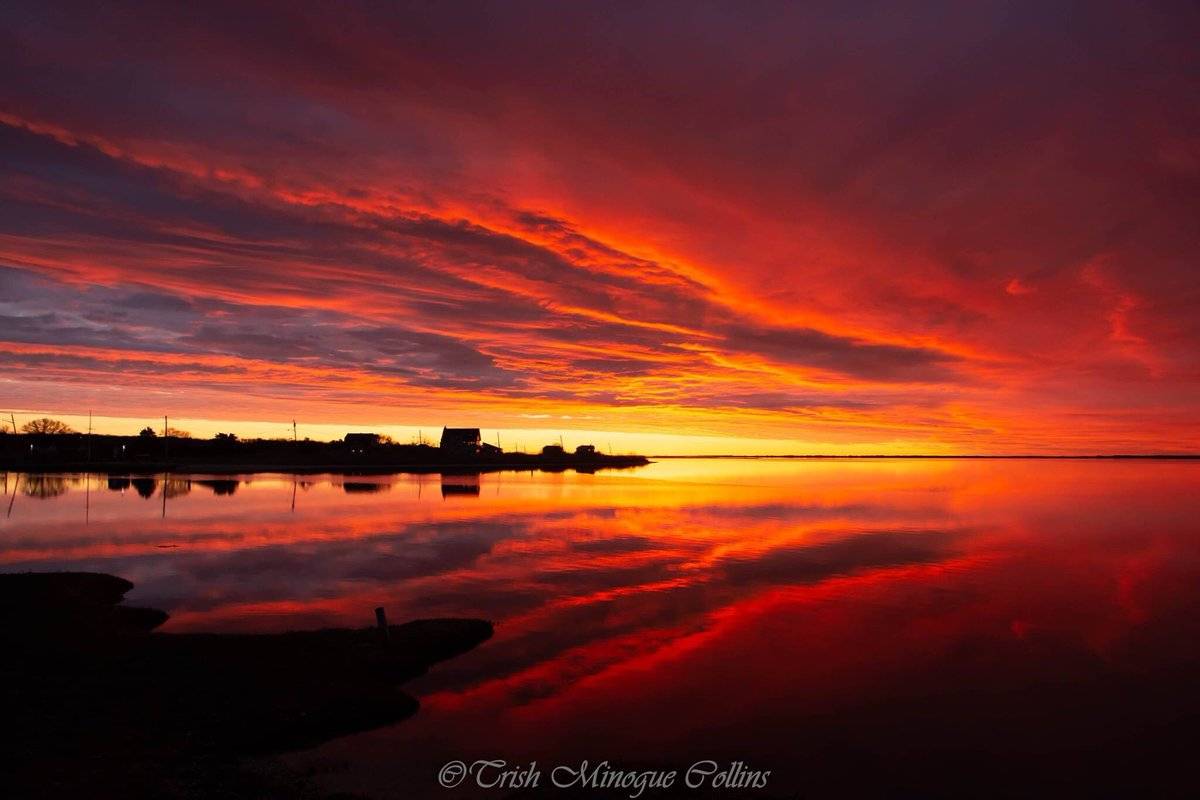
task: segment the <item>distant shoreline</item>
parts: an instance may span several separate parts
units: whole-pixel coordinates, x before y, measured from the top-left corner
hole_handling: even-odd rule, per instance
[[[241,474],[269,472],[304,473],[384,474],[397,472],[467,474],[500,471],[592,471],[642,466],[650,462],[645,456],[628,454],[614,455],[599,452],[590,446],[581,446],[571,453],[560,446],[548,446],[540,453],[505,452],[477,441],[465,447],[442,448],[421,444],[395,444],[372,434],[349,434],[344,441],[243,440],[224,435],[205,440],[182,437],[89,435],[71,432],[56,434],[21,434],[0,436],[0,469],[28,472],[106,472],[112,474],[180,473]]]
[[[663,454],[651,456],[602,453],[590,445],[581,445],[570,452],[557,443],[534,453],[508,452],[479,441],[478,429],[446,429],[451,433],[463,433],[468,437],[460,443],[443,435],[443,447],[422,444],[398,444],[372,433],[350,433],[341,441],[322,442],[296,439],[240,440],[228,433],[204,440],[172,435],[160,438],[147,429],[137,436],[90,435],[76,432],[43,434],[7,434],[0,436],[0,470],[31,473],[90,472],[123,475],[175,473],[226,475],[271,473],[306,474],[385,475],[399,473],[465,475],[507,471],[525,471],[593,473],[602,470],[638,468],[650,464],[652,460],[685,460],[869,461],[1036,460],[1187,461],[1200,460],[1200,453],[1111,453],[1077,454],[1028,453],[1006,454],[982,453],[954,454],[914,453],[890,454]]]

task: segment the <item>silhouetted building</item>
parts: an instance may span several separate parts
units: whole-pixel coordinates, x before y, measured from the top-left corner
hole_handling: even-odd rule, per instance
[[[439,447],[444,454],[465,455],[475,455],[479,453],[481,448],[481,436],[479,428],[452,428],[444,427],[441,437]]]
[[[374,433],[349,433],[345,435],[344,440],[345,444],[349,446],[353,454],[361,454],[378,446],[381,442],[381,435]]]
[[[480,454],[487,456],[499,456],[503,451],[499,446],[484,442],[480,446]]]
[[[560,445],[554,444],[543,446],[541,452],[542,456],[551,457],[563,457],[565,454],[564,448]]]
[[[453,476],[443,475],[441,481],[441,492],[444,499],[450,496],[463,496],[478,497],[480,493],[480,480],[478,475],[461,475]]]
[[[576,447],[574,453],[578,457],[590,458],[596,456],[596,449],[594,445],[587,444],[585,445],[580,445]]]

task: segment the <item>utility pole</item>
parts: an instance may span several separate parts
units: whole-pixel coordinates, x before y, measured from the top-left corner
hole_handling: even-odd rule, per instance
[[[91,458],[92,435],[93,429],[92,412],[89,408],[89,419],[87,443],[87,451],[86,458],[89,463]]]
[[[293,421],[293,438],[294,442],[298,441],[297,426],[295,418]]]
[[[164,446],[164,463],[169,457],[168,419],[166,415],[164,415],[164,432],[163,436]],[[164,503],[164,518],[165,516],[165,501]]]

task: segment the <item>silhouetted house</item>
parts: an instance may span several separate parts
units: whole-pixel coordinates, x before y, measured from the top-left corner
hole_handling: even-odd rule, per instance
[[[500,447],[486,442],[483,442],[480,446],[480,454],[486,456],[499,456],[503,452]]]
[[[479,453],[481,448],[481,436],[479,428],[452,428],[444,427],[439,446],[443,454],[462,455],[468,455],[473,456]]]
[[[361,454],[378,447],[381,442],[381,435],[374,433],[347,433],[344,438],[345,444],[349,446],[353,454]]]
[[[563,457],[565,454],[564,448],[560,445],[552,444],[543,447],[541,451],[542,456],[547,457]]]
[[[576,447],[574,453],[576,457],[591,458],[596,455],[596,450],[594,445],[586,444],[588,445],[580,445]]]
[[[480,493],[480,484],[479,475],[448,476],[443,474],[441,481],[441,491],[443,498],[454,496],[465,496],[478,497]]]

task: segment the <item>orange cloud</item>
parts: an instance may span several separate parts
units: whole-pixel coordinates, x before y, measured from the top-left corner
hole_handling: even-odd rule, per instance
[[[80,413],[81,388],[111,416],[136,416],[190,403],[149,391],[158,375],[171,374],[193,396],[187,414],[213,416],[198,406],[243,408],[230,422],[289,416],[298,405],[329,424],[371,418],[395,425],[436,425],[448,415],[483,415],[504,426],[517,414],[596,418],[593,428],[633,435],[666,423],[672,433],[759,440],[758,449],[1090,452],[1180,450],[1197,446],[1188,418],[1199,397],[1194,279],[1196,193],[1179,143],[1189,140],[1181,103],[1145,101],[1141,87],[1152,80],[1161,99],[1185,95],[1189,77],[1167,56],[1129,63],[1119,79],[1074,75],[1062,49],[993,34],[983,11],[877,20],[904,34],[855,49],[888,68],[865,70],[827,48],[830,30],[849,42],[866,34],[816,10],[793,9],[769,21],[750,12],[733,27],[706,11],[686,37],[656,15],[618,36],[599,35],[572,9],[525,26],[488,18],[488,35],[430,9],[427,16],[305,11],[270,29],[205,11],[186,22],[142,15],[15,25],[2,65],[12,78],[0,124],[7,160],[0,196],[0,347],[11,354],[12,404],[37,413]],[[149,41],[147,68],[131,75],[103,54]],[[1167,26],[1144,52],[1189,52]],[[719,52],[705,46],[707,24],[731,38]],[[979,55],[964,59],[947,41],[977,42]],[[303,59],[287,43],[302,31],[313,46]],[[810,61],[797,63],[795,35],[807,41]]]

